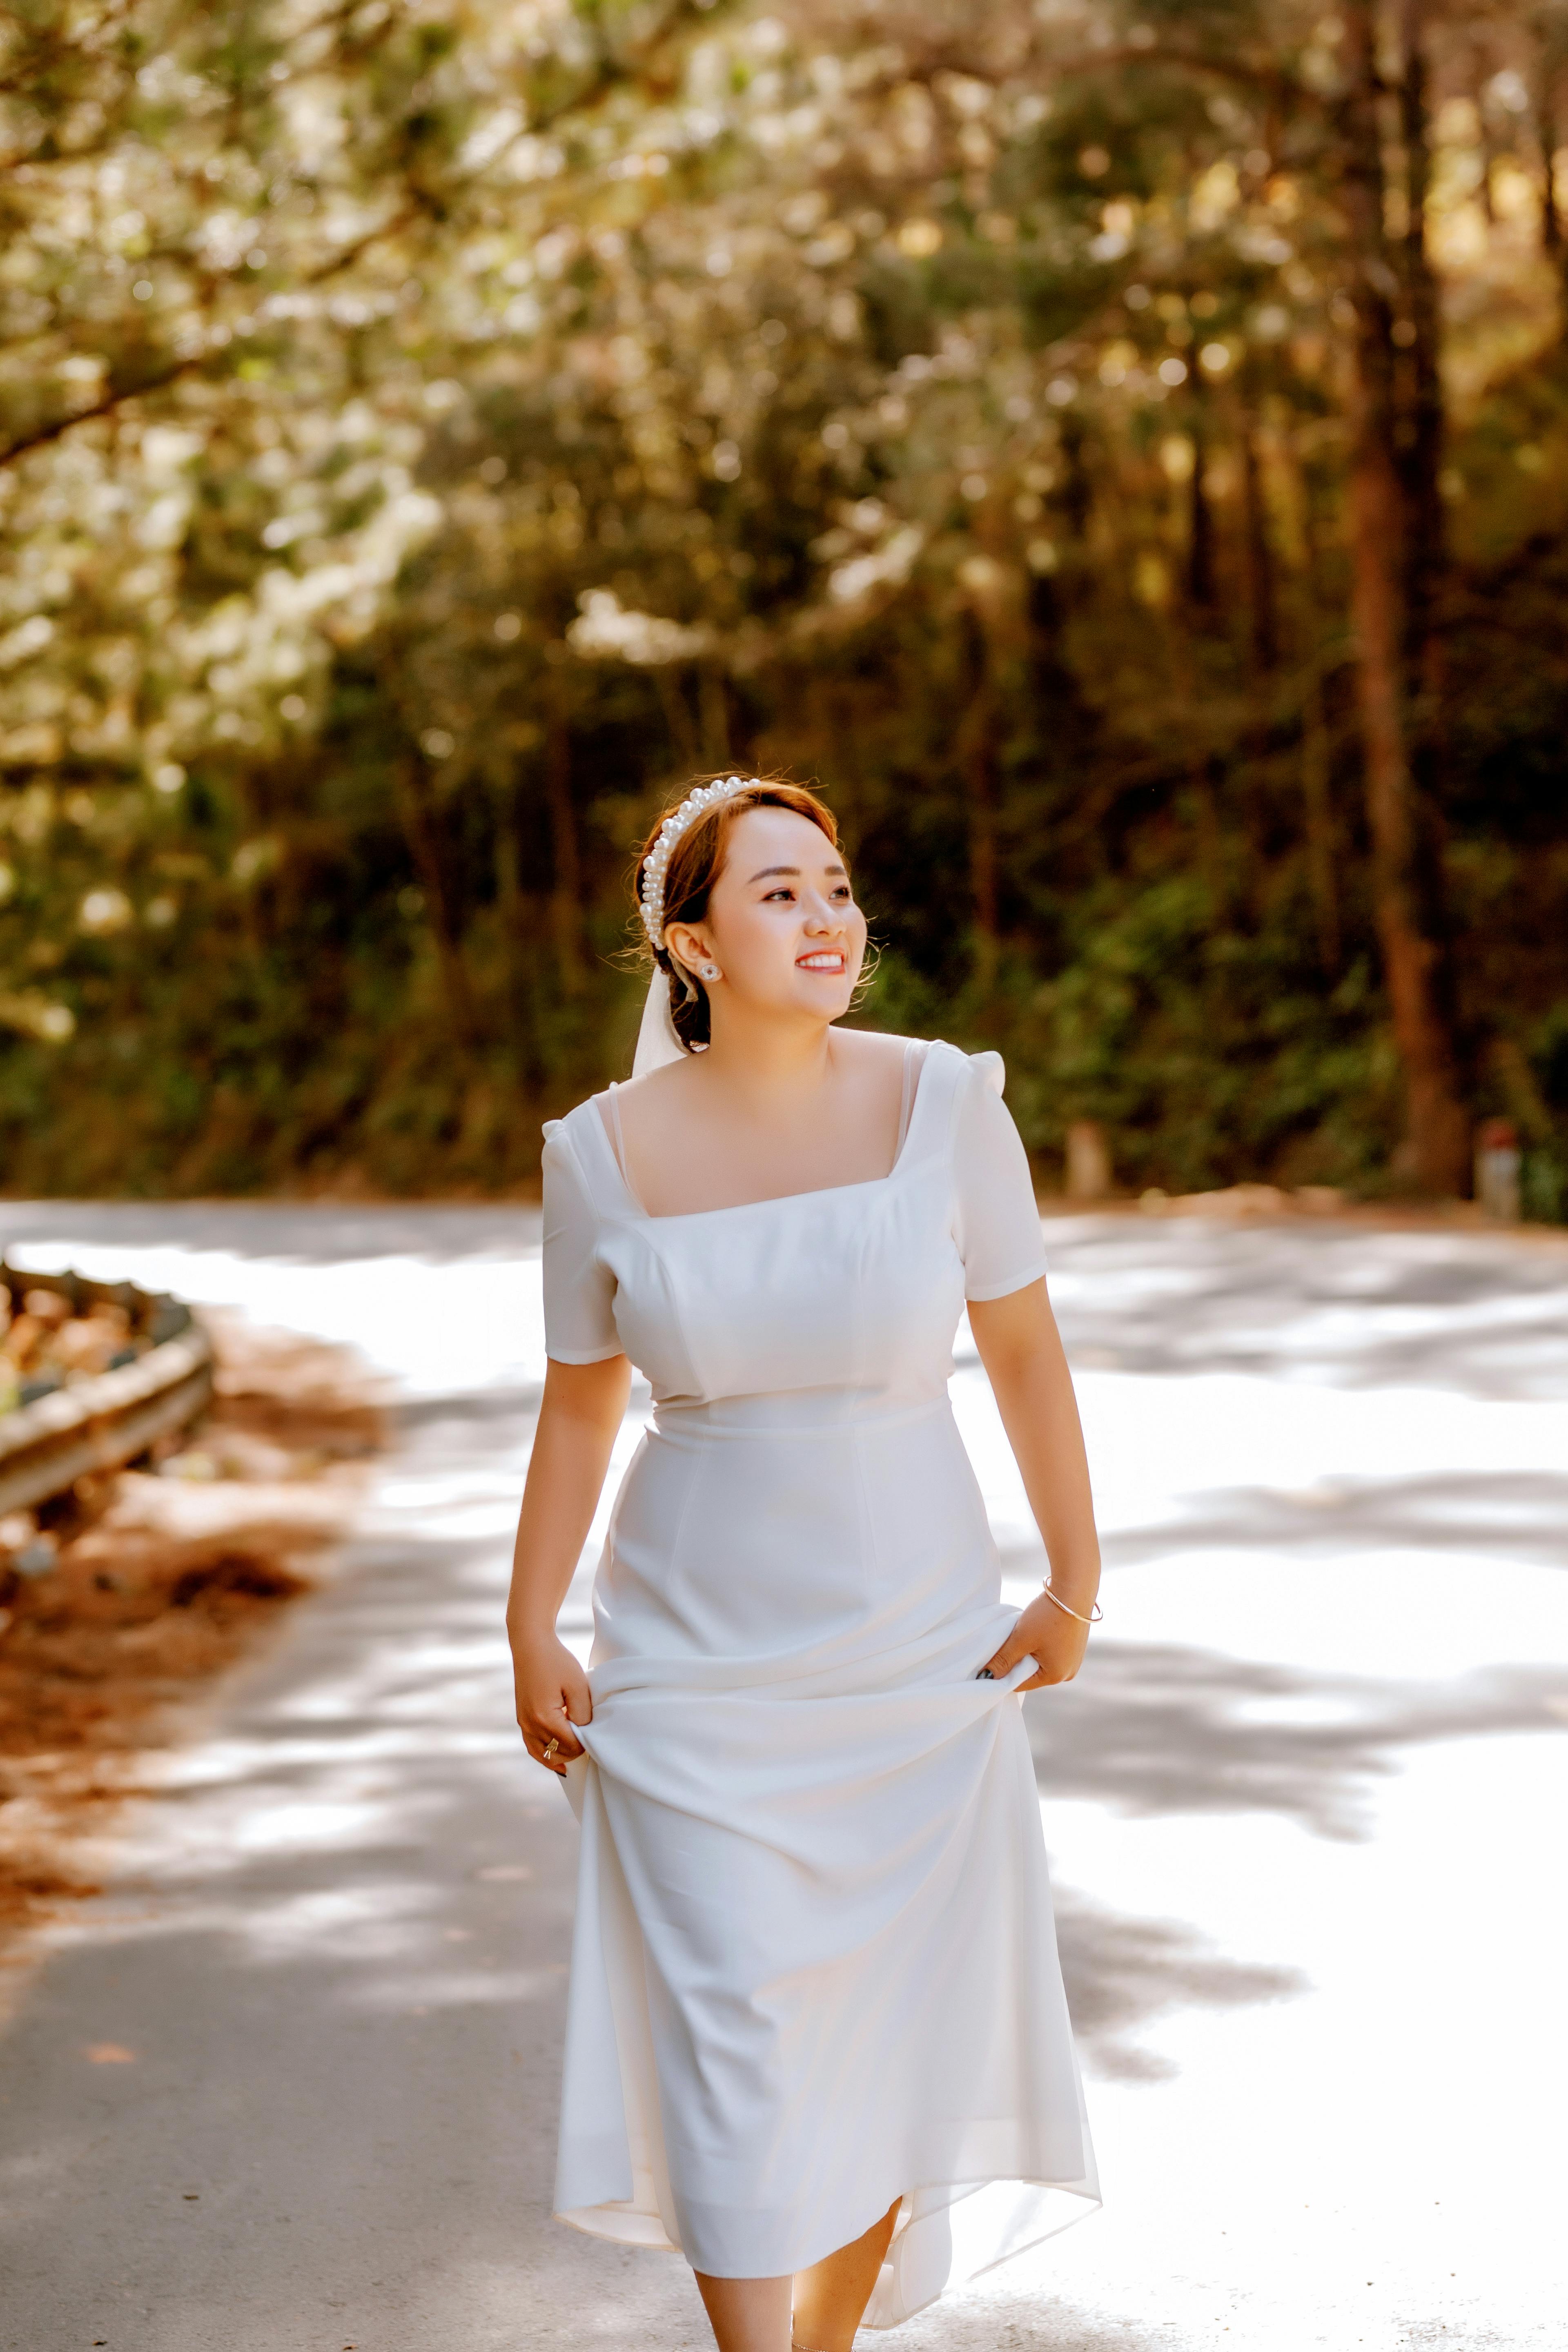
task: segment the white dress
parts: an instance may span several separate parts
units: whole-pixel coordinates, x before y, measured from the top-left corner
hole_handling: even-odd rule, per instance
[[[1022,1146],[1000,1097],[1000,1059],[910,1043],[900,1152],[889,1177],[721,1210],[649,1218],[631,1192],[595,1097],[545,1130],[544,1294],[548,1355],[578,1365],[625,1352],[653,1385],[654,1418],[622,1483],[594,1591],[593,1718],[567,1784],[583,1827],[556,2192],[560,2218],[619,2242],[678,2249],[703,2273],[743,2277],[792,2273],[860,2235],[901,2196],[900,2221],[867,2321],[890,2326],[961,2279],[1037,2241],[1099,2199],[1062,1983],[1031,1758],[1014,1684],[974,1679],[1012,1623],[981,1496],[948,1402],[952,1340],[963,1301],[999,1298],[1043,1275],[1040,1226]]]

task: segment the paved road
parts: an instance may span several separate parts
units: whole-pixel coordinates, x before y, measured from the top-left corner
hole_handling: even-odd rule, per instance
[[[1565,2049],[1561,1827],[1568,1788],[1568,1249],[1476,1235],[1090,1218],[1047,1223],[1057,1297],[1078,1367],[1108,1539],[1107,1623],[1076,1686],[1028,1701],[1107,2210],[890,2338],[913,2352],[1197,2352],[1559,2347]],[[673,2352],[705,2340],[681,2265],[589,2242],[546,2221],[574,1834],[563,1802],[520,1761],[510,1727],[499,1601],[542,1365],[535,1220],[515,1211],[0,1206],[0,1236],[24,1263],[110,1268],[358,1346],[399,1383],[401,1437],[342,1574],[233,1685],[129,1826],[112,1886],[65,1928],[0,2047],[0,2344],[6,2352]],[[1018,1489],[973,1360],[961,1364],[955,1394],[1020,1595],[1037,1568]]]

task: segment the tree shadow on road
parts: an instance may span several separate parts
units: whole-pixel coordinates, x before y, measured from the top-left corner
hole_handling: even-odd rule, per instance
[[[1497,1398],[1568,1395],[1568,1247],[1559,1239],[1483,1232],[1376,1230],[1355,1224],[1288,1218],[1245,1227],[1217,1217],[1145,1222],[1104,1216],[1046,1219],[1052,1293],[1069,1354],[1077,1366],[1151,1374],[1223,1372],[1308,1379],[1343,1388],[1384,1385],[1439,1388]]]
[[[1074,1684],[1031,1696],[1025,1706],[1044,1799],[1089,1799],[1131,1815],[1262,1813],[1289,1820],[1312,1835],[1347,1842],[1366,1837],[1375,1792],[1415,1748],[1562,1725],[1568,1667],[1496,1664],[1462,1677],[1427,1682],[1300,1671],[1177,1645],[1099,1640]],[[1562,1565],[1562,1527],[1568,1522],[1568,1477],[1542,1472],[1351,1481],[1300,1496],[1256,1487],[1196,1496],[1174,1525],[1109,1535],[1103,1545],[1108,1567],[1265,1554],[1285,1572],[1349,1553],[1479,1553],[1531,1567]],[[1294,1972],[1240,1969],[1204,1950],[1182,1927],[1075,1911],[1077,1896],[1060,1898],[1063,1952],[1078,2023],[1100,2070],[1133,2079],[1160,2070],[1127,2040],[1139,2022],[1173,2006],[1273,1999],[1305,1988]],[[1046,1565],[1037,1547],[1016,1547],[1005,1565],[1033,1580]]]
[[[1058,1886],[1054,1892],[1058,1946],[1075,2036],[1097,2074],[1130,2083],[1168,2081],[1180,2071],[1169,2058],[1140,2046],[1134,2036],[1156,2017],[1184,2007],[1226,2008],[1298,1996],[1309,1990],[1309,1979],[1296,1969],[1239,1963],[1216,1953],[1180,1923],[1131,1917],[1089,1902],[1080,1892]]]
[[[1043,1800],[1050,1803],[1084,1798],[1135,1816],[1260,1812],[1289,1820],[1316,1836],[1353,1842],[1368,1836],[1371,1795],[1414,1747],[1558,1726],[1565,1675],[1555,1668],[1494,1668],[1428,1686],[1346,1675],[1310,1675],[1173,1645],[1108,1643],[1093,1649],[1074,1683],[1030,1695],[1024,1704]],[[1096,2070],[1122,2081],[1156,2081],[1176,2070],[1137,2044],[1138,2030],[1171,2009],[1269,2001],[1306,1992],[1309,1980],[1295,1969],[1240,1964],[1216,1953],[1184,1925],[1114,1913],[1059,1887],[1057,1903],[1063,1966],[1076,2029]]]
[[[1174,1645],[1108,1643],[1093,1649],[1075,1683],[1030,1696],[1025,1708],[1043,1794],[1051,1799],[1089,1798],[1133,1814],[1262,1811],[1287,1817],[1318,1836],[1351,1840],[1368,1833],[1367,1806],[1375,1784],[1415,1746],[1553,1727],[1568,1675],[1554,1667],[1489,1667],[1461,1678],[1426,1685],[1341,1675],[1314,1675]]]
[[[1497,1473],[1473,1472],[1376,1479],[1347,1476],[1296,1495],[1271,1488],[1238,1486],[1183,1496],[1181,1516],[1151,1528],[1107,1533],[1101,1543],[1107,1567],[1130,1567],[1194,1552],[1263,1551],[1293,1563],[1352,1551],[1478,1553],[1535,1566],[1560,1568],[1566,1563],[1563,1529],[1568,1526],[1568,1475],[1520,1470]],[[1039,1553],[1018,1546],[1016,1559],[1031,1565]]]

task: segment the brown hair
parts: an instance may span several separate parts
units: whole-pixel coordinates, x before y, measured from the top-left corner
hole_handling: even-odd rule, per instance
[[[837,824],[826,803],[807,788],[775,778],[760,778],[748,788],[702,812],[679,837],[664,872],[663,922],[700,923],[707,913],[712,888],[723,868],[730,830],[737,817],[753,807],[780,807],[803,816],[819,827],[831,845],[837,845]],[[700,980],[676,961],[664,943],[650,945],[652,960],[669,982],[671,1021],[682,1046],[689,1053],[705,1046],[710,1040],[710,1002]],[[638,855],[633,886],[640,912],[643,875],[663,824],[698,785],[724,780],[721,775],[692,778],[656,821]]]

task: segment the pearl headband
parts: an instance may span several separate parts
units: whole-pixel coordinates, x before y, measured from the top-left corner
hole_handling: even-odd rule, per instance
[[[663,945],[663,915],[664,884],[669,857],[678,841],[701,815],[742,792],[756,788],[761,780],[734,775],[696,788],[663,824],[646,861],[639,890],[639,912],[649,940],[656,951]]]

